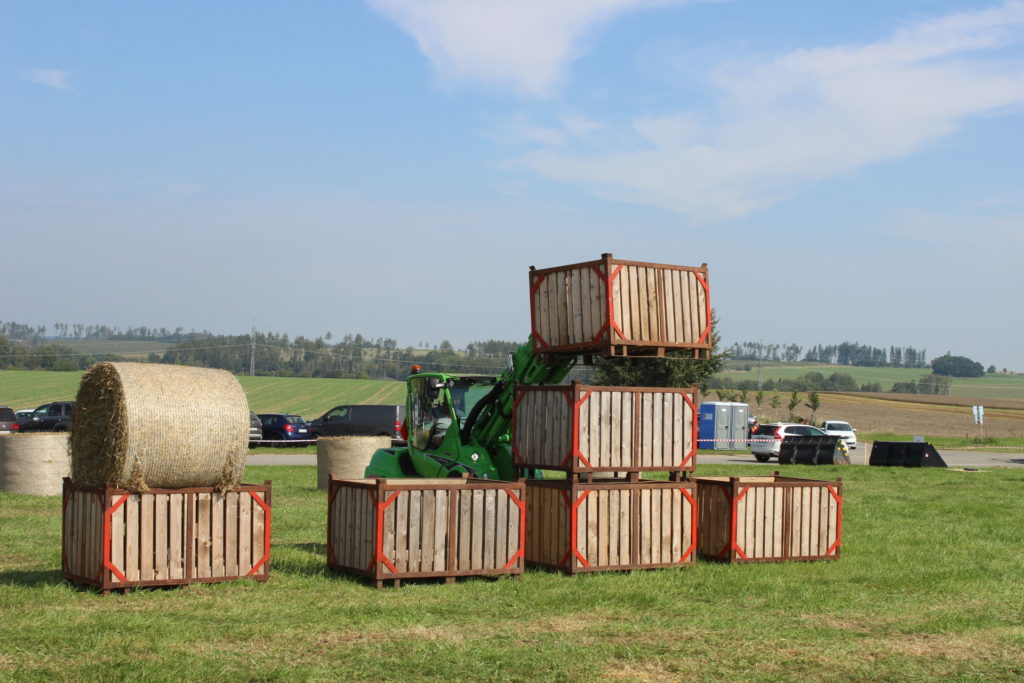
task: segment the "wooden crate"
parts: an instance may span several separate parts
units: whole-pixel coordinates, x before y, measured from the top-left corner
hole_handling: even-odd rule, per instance
[[[485,575],[517,575],[522,574],[526,508],[524,501],[525,486],[523,482],[500,482],[472,479],[379,479],[343,480],[332,477],[329,483],[327,563],[331,569],[368,577],[380,588],[386,581],[398,586],[402,579],[441,577],[450,583],[460,576]]]
[[[512,446],[515,461],[521,466],[577,473],[600,472],[693,471],[696,465],[698,418],[696,387],[689,389],[585,386],[575,382],[570,385],[519,387],[513,411]]]
[[[696,357],[707,357],[711,348],[711,311],[707,265],[692,267],[625,261],[604,253],[599,260],[545,269],[531,269],[529,276],[532,335],[537,353],[602,354],[624,356],[661,356],[669,349],[691,349]]]
[[[222,494],[209,487],[178,489],[152,489],[149,493],[135,494],[111,486],[99,487],[77,484],[65,477],[63,489],[62,559],[63,575],[68,580],[97,587],[103,592],[146,586],[160,586],[215,582],[247,578],[266,580],[270,575],[271,511],[271,481],[260,485],[241,485]]]
[[[675,482],[616,479],[582,480],[577,477],[564,480],[531,480],[527,482],[528,519],[526,539],[526,560],[528,564],[559,570],[569,574],[584,572],[686,566],[694,564],[697,542],[697,509],[694,483],[686,481]]]
[[[755,562],[797,560],[835,560],[840,554],[842,524],[842,479],[831,482],[783,477],[776,474],[771,476],[731,477],[696,477],[698,506],[700,513],[698,552],[705,557],[730,562]]]

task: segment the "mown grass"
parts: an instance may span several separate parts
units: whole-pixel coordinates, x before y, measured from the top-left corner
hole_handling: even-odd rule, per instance
[[[312,467],[252,467],[247,481],[274,480],[273,578],[264,585],[246,581],[103,597],[60,580],[60,500],[0,493],[0,679],[137,679],[566,680],[622,679],[839,680],[1018,680],[1024,676],[1024,584],[1021,580],[1024,470],[999,470],[978,473],[892,468],[789,467],[786,474],[822,478],[844,477],[844,544],[840,561],[729,566],[705,562],[684,569],[568,576],[530,569],[519,581],[471,579],[448,585],[426,581],[377,591],[359,580],[326,572],[324,551],[326,503]],[[764,474],[763,466],[707,466],[701,474]]]

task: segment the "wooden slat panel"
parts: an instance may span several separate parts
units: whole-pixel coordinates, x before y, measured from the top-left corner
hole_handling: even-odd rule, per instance
[[[126,515],[125,571],[123,572],[128,582],[137,582],[139,578],[139,504],[140,495],[136,494],[128,497],[124,504]]]

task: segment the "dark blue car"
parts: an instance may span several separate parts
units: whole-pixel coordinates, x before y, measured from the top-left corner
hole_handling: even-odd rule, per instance
[[[262,433],[264,441],[272,441],[271,445],[285,446],[289,445],[300,446],[305,444],[292,442],[311,441],[314,437],[307,422],[301,416],[285,414],[259,414],[259,418],[262,426]]]

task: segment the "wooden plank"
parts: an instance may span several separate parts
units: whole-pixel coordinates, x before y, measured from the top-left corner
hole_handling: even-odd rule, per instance
[[[459,507],[458,522],[458,551],[457,566],[460,570],[469,568],[471,561],[471,530],[472,508],[472,493],[458,489],[457,494]]]
[[[180,494],[173,494],[168,496],[168,579],[183,579],[185,575],[184,568],[184,554],[185,536],[184,532],[185,516],[184,496]]]
[[[409,521],[410,499],[413,492],[407,490],[400,492],[394,504],[396,509],[395,516],[396,529],[395,542],[395,555],[393,562],[399,573],[409,572]]]
[[[644,268],[646,280],[647,302],[646,310],[647,324],[644,339],[655,341],[664,341],[664,335],[661,322],[661,307],[658,292],[658,271],[654,268]]]
[[[153,524],[154,528],[153,565],[153,578],[159,580],[165,580],[169,578],[169,568],[168,564],[169,548],[168,503],[168,494],[153,494],[154,508]]]
[[[246,493],[239,497],[239,516],[238,549],[239,556],[238,567],[239,575],[245,575],[252,569],[254,562],[259,560],[253,557],[253,548],[251,542],[253,527],[253,508],[254,502],[250,494]]]
[[[583,276],[581,270],[577,268],[571,271],[570,283],[570,291],[567,298],[570,312],[571,321],[569,325],[570,333],[570,343],[576,344],[585,341],[583,334],[583,300],[582,296],[583,284]]]
[[[449,525],[451,512],[450,507],[455,493],[449,490],[438,493],[437,510],[435,514],[434,527],[435,546],[433,564],[435,571],[445,571],[449,562],[449,556],[450,535],[454,532]]]
[[[470,528],[471,532],[471,556],[469,569],[478,570],[483,568],[484,502],[483,490],[472,490],[472,508]]]
[[[225,543],[225,520],[226,508],[224,495],[220,493],[212,493],[211,501],[211,577],[225,577],[225,559],[224,555]]]
[[[422,537],[421,517],[422,503],[425,493],[424,491],[410,490],[409,494],[408,527],[408,560],[407,571],[414,572],[422,571],[421,557]]]
[[[128,582],[137,582],[139,578],[139,494],[132,494],[124,503],[126,510],[126,533],[125,566],[124,576]]]
[[[223,506],[224,510],[223,576],[238,576],[238,506],[239,494],[233,490],[224,494]]]

